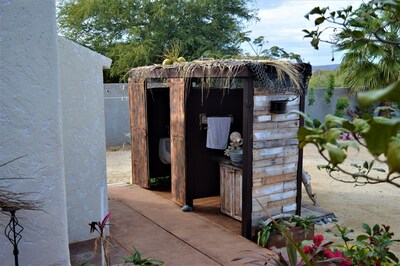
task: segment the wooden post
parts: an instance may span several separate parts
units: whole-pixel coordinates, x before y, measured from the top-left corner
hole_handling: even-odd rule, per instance
[[[145,79],[130,79],[129,84],[129,100],[130,116],[131,138],[131,147],[132,169],[132,178],[131,180],[132,184],[136,184],[142,187],[149,188],[149,170],[148,145],[147,122],[147,94],[146,90],[147,84]]]
[[[302,192],[302,183],[303,161],[303,149],[299,148],[298,154],[298,158],[297,181],[297,185],[296,208],[296,215],[301,215]],[[299,108],[301,112],[305,112],[305,101],[307,89],[307,82],[310,77],[312,72],[311,65],[307,64],[302,64],[302,74],[303,78],[302,83],[302,95],[300,95],[300,104]],[[300,117],[299,128],[303,126],[304,126],[304,119],[301,115]]]
[[[185,97],[185,86],[183,78],[170,78],[170,125],[171,147],[171,188],[172,200],[181,206],[186,204],[187,184],[186,180],[187,176],[186,167],[186,127],[185,114],[186,110],[185,105],[186,102]]]
[[[244,78],[243,85],[243,171],[242,204],[242,236],[243,236],[249,239],[251,238],[252,219],[252,197],[253,175],[253,117],[254,95],[253,81],[252,77]]]

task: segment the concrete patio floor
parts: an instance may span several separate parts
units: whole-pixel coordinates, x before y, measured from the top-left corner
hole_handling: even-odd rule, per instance
[[[261,248],[254,243],[213,222],[204,218],[193,212],[182,212],[179,206],[151,191],[135,186],[108,187],[109,199],[109,208],[111,212],[110,228],[111,240],[109,251],[112,264],[121,263],[122,259],[116,256],[128,256],[131,249],[132,244],[145,256],[165,261],[165,265],[240,265],[244,263],[232,262],[232,259],[238,256],[245,250],[251,250],[267,254],[268,250]],[[99,258],[101,254],[93,255],[93,240],[70,245],[71,259],[72,265],[78,265],[85,262],[101,265]]]

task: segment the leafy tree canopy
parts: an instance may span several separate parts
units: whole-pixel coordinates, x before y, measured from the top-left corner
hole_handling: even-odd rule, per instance
[[[400,71],[400,0],[371,0],[366,3],[362,3],[359,8],[355,9],[351,6],[340,10],[334,11],[329,10],[329,7],[322,8],[317,6],[304,16],[308,19],[312,16],[316,16],[314,21],[317,28],[313,30],[303,30],[306,34],[304,37],[311,39],[311,44],[315,49],[319,49],[319,43],[324,42],[332,44],[337,51],[342,51],[346,52],[344,57],[340,66],[340,72],[344,74],[344,83],[350,86],[353,92],[366,89],[376,89],[384,87],[398,80]]]
[[[329,84],[330,77],[333,75],[335,80],[335,87],[344,87],[345,85],[343,79],[343,75],[341,74],[336,70],[321,70],[314,71],[309,81],[308,87],[311,88],[315,89],[320,88],[328,88]]]
[[[58,13],[57,17],[60,34],[78,43],[113,59],[113,64],[111,68],[111,75],[120,77],[133,67],[163,62],[163,54],[167,54],[170,48],[178,43],[181,54],[188,60],[196,59],[208,53],[222,56],[227,55],[236,55],[240,53],[240,35],[246,22],[258,19],[254,10],[249,7],[249,1],[241,0],[200,0],[196,1],[176,0],[86,0],[63,0],[58,5]]]
[[[269,42],[265,40],[265,36],[260,36],[252,40],[247,35],[252,31],[246,31],[248,32],[243,32],[239,34],[239,38],[240,42],[247,43],[253,51],[255,55],[245,54],[240,57],[255,59],[255,60],[260,59],[279,59],[290,60],[299,63],[304,62],[300,55],[292,52],[288,52],[283,48],[276,46],[272,46],[269,48],[265,48],[265,44]]]

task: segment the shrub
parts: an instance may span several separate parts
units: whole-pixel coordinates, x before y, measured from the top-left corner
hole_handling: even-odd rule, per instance
[[[324,100],[328,105],[331,101],[331,98],[333,95],[335,87],[335,78],[334,74],[331,73],[329,76],[328,83],[328,85],[325,92],[324,96]]]
[[[352,260],[353,265],[398,265],[399,260],[390,250],[390,246],[395,242],[399,242],[400,240],[396,240],[392,239],[394,234],[390,231],[390,227],[385,225],[379,226],[381,225],[376,224],[371,228],[368,224],[363,224],[364,233],[357,236],[353,244],[353,239],[349,238],[350,233],[354,232],[353,230],[346,227],[341,227],[336,225],[338,232],[333,234],[341,239],[344,243],[336,247],[342,250],[344,255]]]
[[[313,88],[309,88],[308,93],[308,106],[312,106],[314,104],[315,100],[314,90],[316,89]]]
[[[346,110],[350,105],[349,98],[344,96],[340,98],[339,98],[336,104],[336,107],[335,116],[342,117],[346,114]]]

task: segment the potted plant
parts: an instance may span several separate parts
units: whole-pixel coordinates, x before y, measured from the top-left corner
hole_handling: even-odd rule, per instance
[[[238,132],[232,132],[230,135],[230,144],[226,150],[224,152],[225,155],[230,157],[231,161],[237,163],[238,163],[242,162],[243,156],[243,152],[242,148],[243,140],[240,133]]]
[[[275,220],[279,226],[287,230],[291,235],[296,242],[300,242],[304,240],[310,240],[314,235],[314,224],[312,216],[304,218],[296,215],[281,214],[274,217],[274,221]],[[283,247],[287,245],[287,240],[286,238],[272,221],[270,218],[265,221],[261,221],[259,224],[259,230],[257,234],[257,244],[264,247],[269,248],[274,247],[279,248]]]

